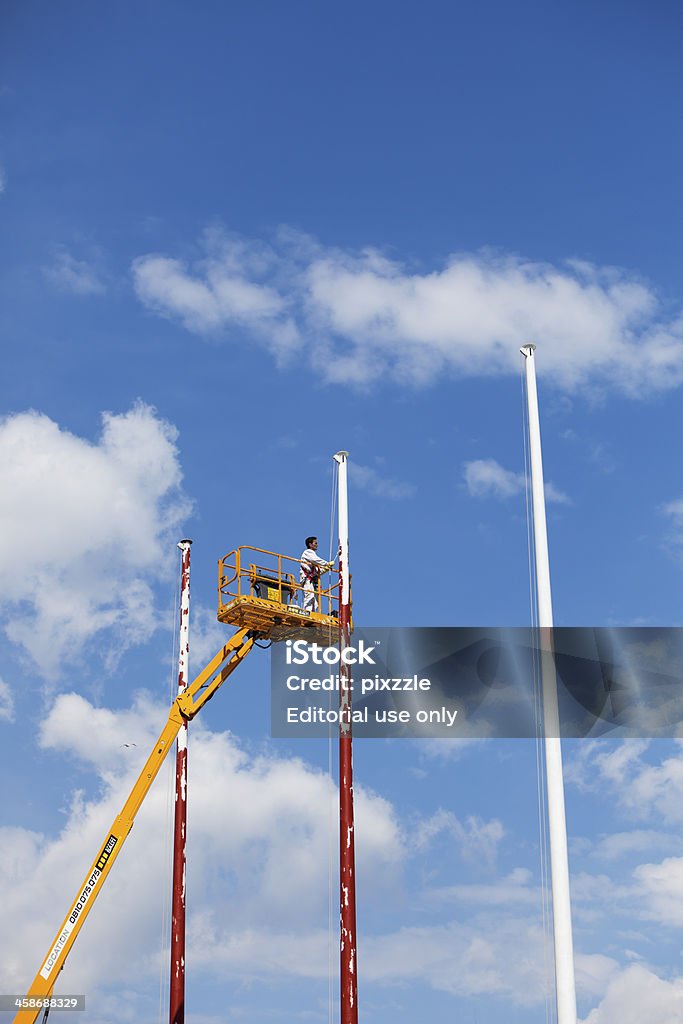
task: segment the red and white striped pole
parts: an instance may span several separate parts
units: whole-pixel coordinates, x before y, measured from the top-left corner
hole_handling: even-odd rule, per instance
[[[185,930],[186,898],[185,889],[186,865],[187,779],[187,723],[183,723],[177,738],[174,836],[170,988],[170,1024],[184,1024],[185,1008]],[[186,689],[188,682],[190,582],[190,548],[193,541],[186,539],[177,544],[182,553],[178,672],[178,695]]]
[[[340,725],[339,758],[340,854],[340,1012],[341,1024],[358,1024],[357,987],[356,911],[353,783],[350,670],[340,659]],[[341,648],[348,647],[350,639],[350,577],[349,572],[347,452],[341,451],[332,457],[338,465],[338,510],[340,557],[339,565],[340,579],[339,615]]]

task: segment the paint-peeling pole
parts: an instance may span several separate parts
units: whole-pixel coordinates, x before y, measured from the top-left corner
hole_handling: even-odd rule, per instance
[[[351,710],[350,668],[340,660],[340,727],[339,760],[340,844],[340,1012],[341,1024],[358,1024],[357,997],[356,916],[354,824]],[[338,510],[340,557],[340,594],[339,607],[341,648],[348,647],[350,639],[350,577],[349,573],[347,452],[341,451],[332,457],[338,466]]]
[[[557,1010],[557,1024],[576,1024],[577,1017],[567,834],[556,673],[553,652],[553,614],[549,564],[541,441],[535,366],[535,345],[530,344],[520,348],[525,361],[535,554],[538,601],[538,615],[543,703],[544,738],[550,855]]]
[[[180,729],[177,740],[175,802],[173,875],[170,988],[170,1024],[184,1024],[185,1008],[185,922],[186,900],[185,896],[187,795],[187,722]],[[190,568],[190,547],[193,541],[186,539],[178,543],[182,555],[178,670],[178,695],[186,689],[188,681],[189,642]]]

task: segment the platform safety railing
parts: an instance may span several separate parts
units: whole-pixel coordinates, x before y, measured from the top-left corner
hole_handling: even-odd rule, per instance
[[[235,549],[219,560],[218,569],[219,612],[237,598],[258,597],[303,609],[305,597],[310,595],[310,590],[305,590],[306,580],[301,579],[301,559],[255,547],[243,545]],[[317,608],[313,609],[326,616],[339,618],[340,572],[334,568],[323,572],[314,588]]]

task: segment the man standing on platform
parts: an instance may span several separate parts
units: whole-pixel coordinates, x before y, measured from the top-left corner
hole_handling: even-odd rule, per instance
[[[301,557],[300,581],[303,585],[304,598],[303,609],[316,612],[319,610],[317,596],[319,582],[322,573],[330,570],[333,566],[333,562],[325,560],[317,554],[318,544],[318,537],[312,536],[305,539],[306,546]]]

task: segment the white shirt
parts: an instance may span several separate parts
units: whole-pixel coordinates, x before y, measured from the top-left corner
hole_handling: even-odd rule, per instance
[[[312,548],[306,548],[302,554],[300,561],[303,564],[300,572],[300,582],[315,582],[315,579],[310,579],[311,575],[317,578],[321,572],[329,569],[332,563],[318,555]],[[307,563],[305,570],[303,563]]]

